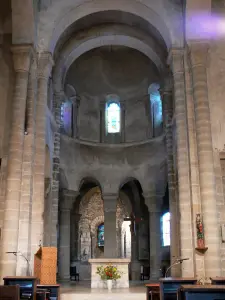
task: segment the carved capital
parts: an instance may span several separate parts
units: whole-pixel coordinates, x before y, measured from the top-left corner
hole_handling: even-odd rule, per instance
[[[62,196],[60,200],[60,210],[71,210],[73,204],[76,198],[79,194],[80,193],[75,191],[64,189],[63,189],[61,193],[61,197]]]
[[[167,61],[168,65],[170,65],[171,69],[174,75],[175,74],[180,72],[184,72],[184,49],[182,48],[171,48],[169,52],[168,58]]]
[[[13,45],[11,48],[11,53],[12,51],[13,55],[14,68],[16,72],[29,72],[31,63],[31,60],[35,55],[32,45]]]
[[[54,64],[52,57],[52,54],[49,52],[42,52],[38,54],[38,75],[37,73],[38,78],[43,78],[48,79],[48,78],[50,75],[52,68]]]
[[[197,42],[189,44],[188,50],[188,55],[189,55],[192,67],[198,66],[201,65],[205,66],[207,65],[209,49],[209,43],[207,42]]]
[[[102,197],[104,201],[104,210],[106,213],[109,212],[116,212],[117,202],[118,194],[103,194]]]

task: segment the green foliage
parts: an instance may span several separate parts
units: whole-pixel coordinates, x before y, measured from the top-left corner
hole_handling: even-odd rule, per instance
[[[111,265],[107,265],[106,267],[101,266],[97,267],[97,271],[96,274],[98,274],[101,278],[103,280],[116,280],[121,278],[121,276],[122,272],[118,271],[118,268],[115,266]]]

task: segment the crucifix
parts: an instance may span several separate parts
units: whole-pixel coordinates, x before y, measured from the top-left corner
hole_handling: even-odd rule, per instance
[[[126,217],[125,216],[124,221],[131,221],[130,229],[132,234],[136,234],[136,224],[137,224],[144,220],[143,218],[139,217],[140,218],[136,217],[135,216],[133,212],[130,215],[130,217]]]

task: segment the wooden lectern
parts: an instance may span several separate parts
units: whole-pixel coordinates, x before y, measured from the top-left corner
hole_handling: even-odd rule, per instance
[[[36,254],[34,256],[34,276],[38,278],[40,282],[41,285],[52,285],[56,284],[57,261],[57,248],[55,247],[40,247]]]

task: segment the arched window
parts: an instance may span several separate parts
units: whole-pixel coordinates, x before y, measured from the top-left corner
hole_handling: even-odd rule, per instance
[[[100,224],[98,227],[97,235],[97,239],[98,247],[104,247],[104,224]]]
[[[163,246],[170,246],[170,212],[165,213],[162,217],[162,228],[163,242]]]
[[[61,106],[61,121],[63,132],[64,133],[68,135],[68,136],[72,136],[72,122],[73,106],[71,101],[70,100],[66,100]]]
[[[114,95],[110,95],[107,97],[106,110],[106,133],[119,133],[121,129],[121,112],[120,105],[119,101],[118,96]]]
[[[153,133],[153,137],[155,137],[161,134],[162,126],[162,102],[159,90],[159,85],[157,84],[151,84],[149,88],[150,101],[151,113],[151,117]]]

